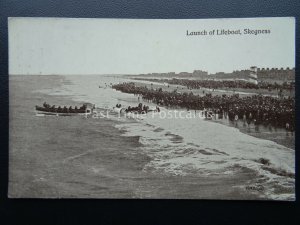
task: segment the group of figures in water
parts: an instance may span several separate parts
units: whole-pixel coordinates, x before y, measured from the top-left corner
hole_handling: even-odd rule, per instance
[[[123,83],[111,86],[115,89],[126,93],[130,93],[141,96],[145,100],[156,104],[168,107],[176,107],[185,108],[188,110],[202,110],[209,109],[222,117],[228,117],[232,121],[242,119],[249,124],[253,122],[256,126],[260,124],[286,128],[289,131],[294,131],[295,125],[295,101],[294,97],[287,97],[277,98],[269,96],[265,96],[256,94],[251,96],[241,97],[237,94],[229,95],[224,94],[222,95],[213,95],[210,93],[202,96],[193,94],[193,92],[187,93],[188,92],[178,93],[175,89],[173,92],[163,91],[162,88],[154,89],[150,89],[145,86],[137,86],[132,82],[128,83]]]
[[[156,105],[155,109],[150,109],[150,107],[146,105],[144,105],[141,103],[139,103],[137,107],[133,107],[129,106],[126,108],[122,108],[122,105],[121,104],[117,104],[115,108],[120,110],[117,111],[121,112],[122,109],[124,109],[124,113],[130,113],[145,114],[149,112],[160,112],[160,108],[157,106]]]

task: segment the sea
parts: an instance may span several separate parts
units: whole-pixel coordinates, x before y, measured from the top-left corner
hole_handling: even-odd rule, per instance
[[[9,125],[9,198],[110,198],[126,199],[130,198],[171,199],[281,200],[295,201],[295,150],[272,141],[250,135],[234,127],[207,120],[199,116],[190,116],[191,112],[185,110],[160,107],[161,113],[165,115],[176,110],[180,112],[181,117],[162,116],[158,113],[140,116],[124,116],[112,111],[115,105],[120,104],[124,107],[137,106],[140,102],[155,107],[153,103],[146,102],[132,94],[126,94],[111,88],[110,85],[131,81],[126,76],[96,75],[41,76],[35,75],[11,75],[9,81]],[[42,105],[44,101],[55,106],[80,106],[86,102],[95,104],[98,116],[76,116],[70,117],[48,116],[36,116],[35,105]],[[201,112],[192,112],[196,115]]]

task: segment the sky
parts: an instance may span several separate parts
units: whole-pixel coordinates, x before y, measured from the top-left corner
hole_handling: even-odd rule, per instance
[[[9,40],[9,74],[14,75],[47,75],[51,74],[64,75],[105,74],[134,74],[160,72],[191,72],[195,70],[203,70],[211,73],[247,69],[251,66],[264,67],[288,67],[293,68],[295,64],[295,18],[283,18],[219,19],[186,19],[182,20],[150,19],[86,19],[64,18],[8,18]],[[223,30],[241,30],[241,35],[208,35],[209,31]],[[257,30],[270,30],[270,34],[249,35],[243,34],[244,29]],[[207,35],[192,35],[187,36],[187,32],[193,32],[207,30]]]

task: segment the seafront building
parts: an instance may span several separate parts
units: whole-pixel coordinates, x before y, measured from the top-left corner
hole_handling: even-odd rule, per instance
[[[253,78],[257,79],[257,82],[279,83],[285,83],[283,82],[291,83],[295,83],[295,68],[258,68],[254,66],[250,68],[245,70],[238,70],[228,73],[222,72],[218,72],[210,75],[207,71],[197,70],[192,71],[194,72],[183,72],[177,73],[173,72],[165,73],[156,73],[140,74],[137,76],[148,77],[180,78],[197,79],[220,79],[225,80],[223,79],[234,80],[249,80],[250,73],[252,77],[251,82]],[[255,72],[253,71],[255,67]],[[255,73],[255,77],[253,74]]]

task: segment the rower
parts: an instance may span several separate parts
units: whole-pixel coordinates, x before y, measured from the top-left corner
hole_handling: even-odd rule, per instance
[[[43,104],[44,108],[48,108],[50,105],[45,102]]]

